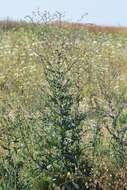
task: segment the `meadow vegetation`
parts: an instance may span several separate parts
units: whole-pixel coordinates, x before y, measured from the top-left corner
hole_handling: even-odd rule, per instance
[[[78,189],[83,190],[127,190],[127,82],[127,33],[120,34],[116,32],[91,32],[81,27],[64,27],[60,24],[29,24],[24,22],[18,24],[14,22],[13,25],[9,25],[5,27],[0,27],[0,190],[55,190],[59,189],[64,190],[74,190]]]

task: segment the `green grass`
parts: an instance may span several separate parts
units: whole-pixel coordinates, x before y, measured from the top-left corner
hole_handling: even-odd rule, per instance
[[[13,162],[21,161],[25,164],[20,174],[22,182],[26,183],[29,178],[29,183],[33,184],[36,178],[36,173],[32,173],[34,165],[31,160],[27,159],[28,156],[27,147],[24,147],[24,141],[28,141],[30,151],[35,157],[40,155],[36,150],[37,136],[36,132],[41,132],[44,102],[44,92],[48,85],[44,73],[43,62],[40,63],[38,55],[42,54],[47,57],[53,64],[57,58],[55,52],[57,50],[61,51],[66,58],[66,64],[75,63],[71,72],[68,74],[71,81],[75,82],[78,70],[79,74],[80,92],[81,104],[80,109],[91,114],[82,124],[83,129],[86,131],[83,136],[84,145],[85,149],[85,156],[94,163],[94,178],[101,184],[104,189],[110,190],[114,187],[119,190],[126,189],[126,169],[127,165],[126,161],[127,147],[123,145],[125,156],[120,148],[118,142],[113,135],[117,135],[118,129],[124,129],[126,124],[127,81],[127,34],[96,33],[96,34],[83,29],[69,29],[48,26],[44,27],[34,27],[20,26],[15,30],[14,28],[7,30],[0,29],[0,129],[1,133],[0,140],[0,147],[1,164],[11,172],[15,167],[10,165],[7,156],[9,154],[13,154]],[[121,139],[127,141],[126,129]],[[8,153],[4,147],[8,147],[11,151]],[[24,138],[20,136],[22,127]],[[15,144],[15,138],[18,138],[18,142]],[[116,122],[112,119],[116,117]],[[120,119],[124,117],[124,122]],[[5,189],[0,188],[0,190],[9,190]],[[37,187],[40,183],[40,181],[36,185]],[[3,175],[0,172],[0,177]],[[118,153],[120,149],[120,156]],[[50,175],[47,179],[49,181]],[[65,46],[63,47],[63,42]]]

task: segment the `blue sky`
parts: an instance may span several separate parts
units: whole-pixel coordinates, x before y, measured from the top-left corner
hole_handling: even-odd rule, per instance
[[[31,15],[32,11],[37,10],[35,9],[40,8],[43,12],[43,10],[47,10],[53,13],[53,12],[57,11],[64,12],[66,16],[67,19],[71,21],[71,20],[75,21],[79,19],[83,14],[88,13],[88,14],[84,19],[83,21],[88,23],[92,23],[108,25],[120,25],[124,26],[125,24],[127,27],[127,0],[1,0],[0,3],[0,19],[6,18],[9,17],[15,19],[22,19],[27,15]]]

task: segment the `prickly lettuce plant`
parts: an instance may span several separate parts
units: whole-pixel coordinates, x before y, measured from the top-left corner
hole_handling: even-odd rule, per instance
[[[72,59],[68,64],[68,51],[74,49],[74,44],[68,45],[66,39],[61,42],[55,42],[59,44],[52,48],[52,43],[48,44],[50,50],[50,54],[45,54],[40,51],[39,54],[36,50],[40,63],[40,60],[42,65],[45,81],[47,85],[46,89],[43,89],[44,97],[44,107],[42,119],[43,127],[44,131],[49,131],[49,137],[46,135],[47,143],[50,148],[50,154],[45,154],[45,167],[47,173],[52,179],[57,186],[63,185],[69,181],[73,181],[77,188],[84,189],[85,187],[85,182],[88,182],[86,177],[91,175],[91,167],[87,173],[87,162],[85,166],[85,158],[83,158],[83,150],[84,152],[82,141],[83,130],[82,123],[86,119],[86,114],[80,108],[81,99],[80,96],[80,74],[78,69],[75,74],[76,78],[73,82],[70,78],[74,71],[73,69],[76,65],[76,61]]]

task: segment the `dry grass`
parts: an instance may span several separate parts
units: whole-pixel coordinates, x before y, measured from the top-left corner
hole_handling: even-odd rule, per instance
[[[126,34],[127,32],[127,27],[110,26],[103,26],[90,23],[85,24],[81,23],[76,23],[62,22],[57,21],[50,23],[50,25],[55,26],[56,26],[56,25],[64,28],[73,29],[86,29],[92,32],[96,33],[100,32],[105,33],[121,33]],[[32,24],[25,21],[16,21],[9,19],[5,19],[7,20],[1,20],[0,23],[0,28],[6,30],[20,27],[23,26],[21,27],[25,27]]]
[[[127,27],[123,27],[109,26],[105,26],[93,25],[95,24],[87,25],[88,24],[84,25],[84,27],[93,32],[98,32],[113,33],[127,33]]]
[[[26,27],[27,25],[31,25],[24,21],[18,21],[7,19],[5,20],[0,20],[0,29],[5,30],[5,31],[17,28],[22,27],[20,26]]]
[[[81,23],[77,23],[61,22],[54,22],[56,23],[52,23],[52,25],[56,25],[56,24],[61,26],[65,28],[80,29],[86,29],[92,32],[99,33],[97,32],[108,33],[125,33],[126,35],[127,31],[127,27],[110,26],[103,26],[90,23],[85,24]]]

